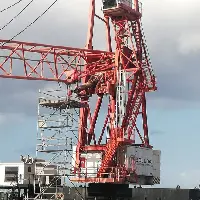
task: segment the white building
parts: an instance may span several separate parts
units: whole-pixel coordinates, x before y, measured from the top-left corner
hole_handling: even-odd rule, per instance
[[[46,162],[44,160],[32,159],[31,162],[25,162],[25,159],[21,162],[13,163],[0,163],[0,186],[12,186],[17,184],[35,184],[48,185],[51,181],[57,174],[57,166],[53,165],[50,165]]]
[[[17,182],[20,184],[28,184],[30,180],[33,183],[35,171],[35,165],[33,164],[26,164],[22,162],[17,162],[19,163],[0,163],[0,185],[8,186],[16,184]]]

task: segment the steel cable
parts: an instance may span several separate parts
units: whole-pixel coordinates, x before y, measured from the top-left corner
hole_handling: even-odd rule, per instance
[[[20,35],[30,27],[36,22],[45,14],[47,13],[45,12],[48,12],[51,7],[57,2],[59,1],[57,0],[55,0],[45,11],[41,14],[33,21],[22,30],[15,35],[10,39],[2,44],[2,46],[3,46],[8,43],[10,42],[15,38]]]
[[[34,0],[31,0],[20,12],[16,15],[8,22],[1,28],[0,27],[0,31],[1,31],[5,28],[13,21],[18,17],[19,17],[19,15],[23,13],[30,5],[32,3],[33,3]],[[15,5],[16,5],[16,4],[15,3]]]
[[[1,13],[8,10],[9,9],[13,7],[23,1],[24,0],[20,0],[15,3],[9,6],[8,7],[1,10],[0,9],[0,13]]]

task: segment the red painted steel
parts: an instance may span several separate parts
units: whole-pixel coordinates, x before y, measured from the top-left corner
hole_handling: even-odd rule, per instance
[[[72,180],[80,182],[124,182],[130,175],[123,163],[116,161],[116,154],[120,146],[136,143],[135,137],[137,133],[139,137],[141,145],[151,148],[149,141],[146,108],[146,100],[145,93],[156,90],[156,81],[150,60],[141,22],[141,15],[138,0],[134,0],[134,9],[121,4],[115,8],[104,10],[104,19],[95,15],[95,0],[91,0],[90,6],[88,32],[86,47],[85,49],[31,43],[15,41],[0,40],[5,45],[0,45],[0,77],[31,80],[42,80],[63,82],[67,84],[77,83],[77,87],[73,92],[77,94],[81,101],[89,103],[90,99],[93,95],[97,95],[96,106],[92,115],[90,106],[86,108],[80,108],[80,115],[78,141],[76,151],[76,163],[74,171],[77,176]],[[103,154],[102,161],[95,178],[87,175],[81,175],[82,167],[86,162],[81,155],[86,152],[94,152]],[[97,50],[93,50],[94,20],[95,16],[101,19],[105,26],[105,33],[107,44],[107,52]],[[110,21],[114,27],[115,41],[115,52],[112,54],[111,35]],[[143,120],[143,132],[136,126],[136,122],[139,115],[141,115]],[[97,121],[100,116],[100,111],[104,109],[105,117],[97,127]],[[101,107],[104,96],[108,98],[108,104],[106,109]],[[106,127],[108,135],[105,142],[105,137]],[[120,86],[123,85],[125,91],[121,91]],[[137,174],[135,174],[135,183],[137,181]],[[127,99],[120,103],[125,96]],[[135,171],[130,172],[135,173]]]
[[[96,178],[92,178],[93,182],[123,182],[128,176],[126,168],[122,168],[121,173],[116,172],[114,178],[110,179],[113,174],[112,168],[116,168],[121,164],[115,162],[116,153],[119,146],[130,144],[135,144],[135,134],[138,134],[141,141],[140,145],[151,148],[149,141],[146,108],[146,100],[145,93],[156,90],[156,80],[153,72],[143,31],[141,21],[141,15],[138,0],[134,0],[134,8],[131,10],[122,4],[118,5],[116,8],[112,8],[104,11],[105,18],[100,20],[106,23],[107,45],[108,51],[112,51],[110,28],[109,21],[111,21],[114,27],[116,47],[115,52],[115,62],[111,71],[110,72],[111,81],[105,80],[103,81],[107,88],[102,89],[98,88],[95,92],[97,95],[100,90],[104,94],[109,94],[108,114],[106,116],[100,136],[98,140],[95,139],[94,144],[97,144],[95,150],[95,145],[90,149],[91,142],[91,138],[95,137],[94,130],[102,99],[102,95],[98,100],[92,121],[91,126],[85,126],[89,129],[88,133],[84,132],[80,133],[80,135],[85,135],[85,139],[82,138],[79,140],[80,144],[78,156],[80,156],[81,149],[87,149],[88,152],[102,152],[104,155]],[[117,107],[116,88],[118,80],[118,74],[120,69],[127,74],[126,83],[131,86],[126,91],[128,98],[125,106],[126,110],[122,118],[122,125],[116,125],[117,113]],[[136,120],[141,113],[143,121],[143,135],[136,125]],[[108,121],[110,126],[109,137],[106,143],[102,140],[105,133],[106,126],[108,126]],[[84,178],[81,176],[73,180],[84,182],[90,182],[92,177],[86,176]],[[94,25],[94,15],[89,26]],[[93,35],[92,29],[90,26],[90,36]],[[93,13],[95,9],[91,7],[91,13]],[[135,182],[137,182],[137,174],[135,174]],[[89,115],[84,119],[89,118]]]
[[[0,77],[6,78],[10,78],[32,80],[39,80],[54,81],[65,82],[66,84],[70,84],[79,80],[84,77],[88,74],[93,74],[101,70],[102,66],[105,66],[105,69],[109,69],[110,65],[114,62],[114,54],[108,52],[93,50],[68,47],[39,44],[25,42],[13,41],[0,40],[0,42],[5,43],[5,45],[0,45],[0,59]],[[84,64],[87,66],[85,70],[83,68]]]

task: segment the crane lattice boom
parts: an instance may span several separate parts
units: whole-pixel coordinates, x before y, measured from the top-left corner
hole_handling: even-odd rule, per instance
[[[4,44],[0,46],[0,77],[31,80],[39,80],[63,82],[69,85],[76,85],[76,88],[68,91],[69,100],[75,93],[77,105],[80,105],[80,118],[78,124],[79,128],[78,133],[78,142],[73,157],[73,181],[84,182],[126,182],[137,183],[140,177],[151,185],[154,177],[159,177],[154,170],[154,165],[149,161],[150,170],[145,175],[138,169],[137,151],[148,156],[148,160],[160,155],[154,149],[153,151],[149,141],[146,108],[146,101],[145,92],[156,91],[156,80],[153,71],[141,21],[141,11],[138,0],[129,1],[125,0],[103,0],[103,6],[104,20],[95,14],[95,0],[91,0],[90,9],[90,23],[88,29],[88,36],[86,49],[30,43],[26,42],[0,40]],[[94,17],[96,16],[104,21],[106,26],[107,40],[108,51],[93,50],[92,39],[93,39]],[[115,51],[112,53],[110,21],[114,27]],[[138,117],[141,116],[142,122],[142,130],[138,129],[137,122]],[[105,98],[107,101],[107,107],[101,108]],[[102,119],[101,110],[106,117]],[[92,101],[90,97],[96,97],[96,105],[94,98]],[[138,135],[139,141],[135,140]],[[101,118],[100,123],[96,121]],[[148,179],[143,179],[144,175]],[[89,166],[92,162],[93,166]]]
[[[93,74],[99,71],[103,68],[108,69],[114,61],[114,54],[110,52],[100,51],[96,50],[82,49],[69,47],[40,44],[24,42],[14,41],[0,40],[4,45],[0,45],[0,77],[6,78],[10,78],[32,80],[41,80],[63,82],[69,84],[76,82],[88,74]],[[84,71],[83,66],[87,66],[88,71]]]

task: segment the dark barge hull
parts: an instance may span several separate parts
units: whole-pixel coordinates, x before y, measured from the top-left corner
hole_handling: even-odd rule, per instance
[[[87,188],[81,187],[83,188],[65,188],[64,191],[65,196],[64,200],[79,200],[83,199],[94,200],[200,200],[200,190],[198,189],[184,189],[162,188],[130,188],[129,189],[127,185],[119,185],[111,184],[113,185],[105,184],[92,184]]]
[[[108,184],[104,183],[106,184],[91,184],[87,187],[79,187],[69,188],[71,187],[60,188],[59,191],[64,194],[64,200],[200,200],[200,190],[198,189],[185,189],[177,188],[179,189],[167,188],[131,188],[127,185],[113,184]],[[55,193],[56,189],[57,188],[50,188],[45,192],[50,193]],[[29,189],[31,188],[26,185],[20,185],[21,190],[22,189]],[[0,192],[1,190],[12,189],[4,186],[5,187],[0,186]],[[47,194],[45,199],[50,199],[51,195],[48,198],[48,194]],[[0,198],[0,199],[4,199],[4,198]],[[0,196],[1,197],[1,193]]]

